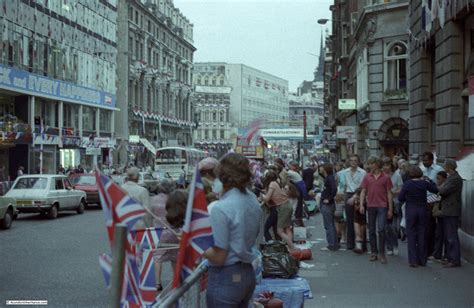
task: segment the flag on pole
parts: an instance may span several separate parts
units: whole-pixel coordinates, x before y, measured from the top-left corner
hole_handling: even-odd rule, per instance
[[[95,174],[102,206],[104,213],[110,242],[112,243],[113,239],[113,231],[115,224],[120,223],[126,224],[128,230],[132,230],[133,226],[144,217],[145,211],[144,207],[139,202],[132,198],[121,188],[108,177],[103,175],[97,170]]]
[[[104,276],[104,279],[107,287],[109,287],[110,283],[111,271],[112,261],[112,257],[108,254],[107,254],[104,253],[99,256],[99,263]]]
[[[204,251],[213,246],[214,242],[209,214],[207,210],[207,202],[203,185],[199,170],[196,168],[191,185],[188,199],[185,219],[176,265],[173,283],[173,288],[178,287],[192,272]]]
[[[143,249],[157,249],[159,244],[161,235],[163,231],[163,228],[150,227],[152,228],[148,228],[136,230],[130,230],[130,238],[129,240],[132,245],[135,245]]]
[[[247,144],[251,145],[255,144],[258,139],[259,135],[260,136],[259,132],[262,127],[263,127],[264,121],[263,119],[259,118],[254,120],[249,124],[249,127],[246,133],[243,137]]]

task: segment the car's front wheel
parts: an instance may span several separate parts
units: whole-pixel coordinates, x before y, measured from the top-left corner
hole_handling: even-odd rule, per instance
[[[4,219],[0,220],[0,228],[3,229],[8,229],[11,227],[13,219],[13,214],[11,209],[8,209],[4,217]]]
[[[79,206],[77,209],[77,213],[79,214],[83,214],[86,207],[86,203],[84,199],[81,199]]]
[[[58,205],[56,204],[54,204],[51,208],[48,213],[48,218],[51,219],[56,219],[58,215]]]

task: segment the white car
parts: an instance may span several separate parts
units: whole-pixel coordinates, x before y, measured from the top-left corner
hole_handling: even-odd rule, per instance
[[[75,189],[66,176],[53,174],[40,174],[36,175],[24,175],[17,178],[12,187],[4,197],[10,197],[16,200],[18,213],[36,213],[47,214],[49,219],[54,219],[58,216],[58,211],[71,210],[75,210],[78,214],[82,214],[86,206],[86,193]]]

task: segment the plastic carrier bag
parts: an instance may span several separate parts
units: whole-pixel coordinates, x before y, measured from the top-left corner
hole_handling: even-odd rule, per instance
[[[298,273],[299,265],[297,260],[291,256],[286,246],[283,242],[275,241],[271,241],[271,242],[263,244],[261,246],[263,269],[263,277],[271,277],[290,278]]]

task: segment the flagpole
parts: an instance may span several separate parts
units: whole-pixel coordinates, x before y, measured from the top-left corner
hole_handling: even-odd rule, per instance
[[[184,236],[180,240],[180,249],[179,249],[175,267],[174,271],[173,284],[173,288],[177,288],[179,283],[181,274],[180,271],[182,267],[184,260],[184,256],[186,244],[184,241],[188,241],[190,239],[185,234],[189,232],[190,228],[194,198],[196,182],[197,173],[199,172],[197,165],[195,171],[193,175],[187,203],[186,212],[184,223],[182,230]]]
[[[43,119],[41,119],[41,125],[40,129],[41,135],[40,152],[40,172],[38,173],[42,174],[43,172],[43,149],[44,137],[44,126]]]
[[[111,307],[121,307],[121,302],[123,286],[125,257],[125,248],[128,230],[126,224],[116,224],[114,231],[114,241],[112,249],[112,271],[110,281],[110,295]]]

